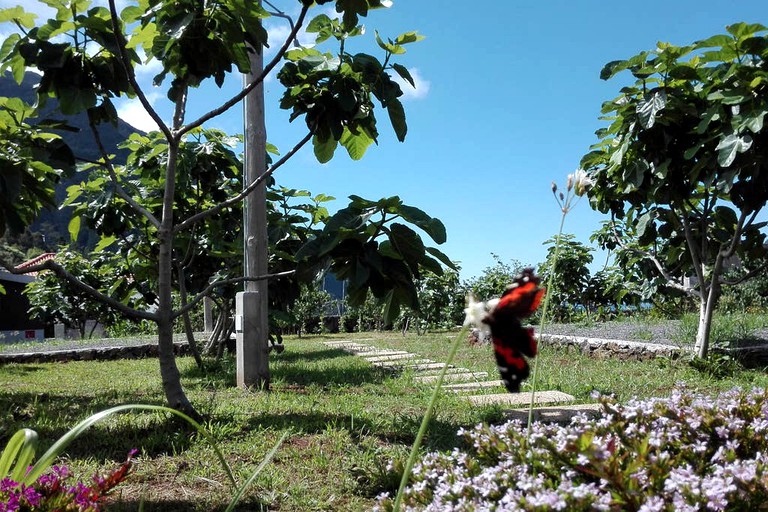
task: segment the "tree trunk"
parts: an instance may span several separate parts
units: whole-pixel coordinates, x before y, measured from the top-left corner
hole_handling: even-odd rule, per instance
[[[714,310],[718,300],[720,288],[714,277],[713,282],[707,289],[701,291],[699,320],[694,351],[697,357],[704,359],[708,356],[711,327]]]
[[[203,369],[203,362],[195,340],[190,318],[189,311],[187,311],[182,314],[184,329],[190,351],[197,364],[198,368]],[[185,271],[183,266],[179,266],[177,272],[179,283],[179,288],[181,307],[185,307],[187,304],[187,294],[185,280]]]
[[[174,223],[173,203],[175,190],[176,169],[179,145],[179,141],[169,141],[168,163],[166,168],[162,215],[158,232],[158,306],[157,313],[158,341],[158,352],[162,385],[169,406],[186,414],[195,419],[202,419],[184,393],[174,352],[173,339],[173,315],[172,290]],[[177,103],[174,118],[174,127],[181,125],[186,98],[186,89]]]

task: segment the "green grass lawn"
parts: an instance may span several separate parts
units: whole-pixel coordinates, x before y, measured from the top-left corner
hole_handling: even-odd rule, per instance
[[[358,335],[319,336],[287,339],[285,352],[271,358],[272,384],[270,393],[234,388],[234,360],[227,359],[200,372],[190,357],[178,360],[189,397],[207,420],[206,424],[238,476],[244,480],[286,430],[290,435],[247,494],[238,510],[367,510],[380,492],[396,490],[399,476],[386,470],[390,460],[405,461],[432,391],[429,386],[412,382],[413,372],[396,374],[372,367],[364,359],[321,345],[327,339],[359,339],[375,347],[407,350],[437,361],[445,361],[456,333],[402,336],[397,333],[366,333]],[[116,497],[115,510],[137,510],[143,501],[145,510],[223,510],[231,493],[224,473],[208,443],[182,423],[162,414],[130,413],[108,419],[88,432],[69,447],[65,462],[85,477],[100,467],[122,460],[132,447],[141,449],[138,470]],[[4,442],[21,426],[36,429],[42,440],[41,451],[82,418],[100,410],[123,403],[164,404],[156,359],[107,362],[81,362],[0,366],[0,441]],[[734,387],[768,386],[768,376],[764,371],[742,370],[719,380],[693,369],[684,361],[628,362],[590,359],[574,351],[558,351],[544,347],[539,358],[539,389],[561,390],[589,403],[593,391],[615,394],[621,401],[634,397],[666,396],[677,383],[714,393]],[[481,422],[502,422],[504,413],[498,406],[476,407],[454,395],[443,395],[424,444],[427,450],[451,450],[457,443],[456,430]],[[489,373],[489,379],[497,378],[490,348],[461,345],[454,364]]]

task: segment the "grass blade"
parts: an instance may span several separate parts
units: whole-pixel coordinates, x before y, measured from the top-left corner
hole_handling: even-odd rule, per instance
[[[290,432],[285,432],[273,447],[267,454],[251,475],[242,485],[237,491],[225,512],[230,512],[234,510],[234,508],[246,490],[258,476],[263,469],[272,459],[281,445],[288,436]]]
[[[0,458],[0,478],[10,477],[11,480],[18,482],[23,478],[26,471],[33,459],[38,443],[38,434],[33,430],[24,428],[17,431],[8,442]]]
[[[174,409],[162,406],[138,404],[126,404],[101,411],[92,415],[79,423],[55,442],[37,461],[26,476],[23,483],[28,485],[32,483],[51,466],[53,462],[73,440],[93,425],[107,417],[120,412],[132,410],[139,410],[171,413],[183,419],[193,426],[212,446],[233,487],[237,489],[237,483],[230,468],[212,437],[202,426],[193,419],[185,414]]]

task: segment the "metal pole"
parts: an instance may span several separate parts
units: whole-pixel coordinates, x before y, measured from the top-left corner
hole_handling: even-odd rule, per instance
[[[245,291],[237,294],[236,305],[236,333],[237,386],[269,389],[270,375],[268,361],[268,308],[267,281],[246,281]],[[264,276],[268,270],[268,248],[266,206],[266,183],[262,182],[244,201],[244,276],[249,277]],[[264,92],[262,83],[251,91],[244,100],[245,155],[244,162],[244,188],[266,171],[266,134],[264,110]],[[251,72],[243,78],[248,83],[263,72],[263,50],[259,48],[251,54]]]

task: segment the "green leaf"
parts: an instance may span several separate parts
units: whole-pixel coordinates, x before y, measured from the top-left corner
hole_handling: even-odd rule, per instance
[[[38,16],[33,13],[29,13],[24,10],[22,6],[18,5],[17,6],[0,10],[0,23],[10,22],[14,22],[28,29],[35,27],[35,20]]]
[[[395,38],[395,44],[400,45],[407,44],[420,41],[425,39],[425,36],[417,34],[417,31],[410,31],[400,35]]]
[[[38,443],[38,436],[35,431],[28,429],[19,429],[8,441],[0,457],[0,478],[5,478],[7,477],[16,482],[21,482],[28,468],[32,463]]]
[[[392,99],[387,102],[387,109],[392,126],[399,141],[404,142],[407,132],[407,126],[405,116],[405,112],[401,102],[396,99]]]
[[[718,163],[721,167],[726,168],[732,164],[738,153],[742,153],[748,150],[752,144],[752,138],[748,135],[739,136],[735,134],[730,134],[720,141],[716,148],[719,151],[718,156]]]
[[[640,123],[646,129],[650,128],[654,125],[657,113],[666,107],[667,95],[665,91],[661,89],[657,89],[644,99],[639,102],[636,108],[636,111],[639,117]]]
[[[356,133],[352,133],[345,125],[343,133],[339,141],[341,144],[347,151],[350,157],[354,160],[361,160],[367,149],[374,141],[362,130],[360,130]]]
[[[102,236],[100,240],[95,247],[93,252],[100,252],[111,245],[117,240],[117,236],[111,235],[113,236]]]
[[[735,37],[739,39],[754,35],[755,33],[768,30],[764,25],[760,24],[748,24],[743,22],[739,22],[731,25],[726,26],[726,30]]]
[[[78,216],[73,216],[68,225],[68,229],[72,243],[76,242],[78,237],[81,225],[81,218]]]
[[[332,22],[328,16],[324,14],[320,14],[311,20],[307,26],[306,31],[310,33],[316,33],[331,26]]]
[[[445,265],[453,270],[458,270],[458,267],[449,257],[439,250],[431,247],[427,247],[426,252],[430,254],[436,258]]]
[[[438,219],[431,217],[423,211],[418,208],[406,205],[400,205],[397,210],[403,219],[417,226],[429,235],[436,243],[441,244],[445,243],[447,239],[446,229],[442,222]]]
[[[419,261],[422,259],[425,253],[425,247],[421,239],[417,233],[404,224],[394,223],[389,227],[389,240],[395,250],[401,257],[396,259],[403,259],[408,265],[412,272],[417,273]]]
[[[396,55],[401,54],[405,54],[406,50],[397,44],[391,43],[393,42],[386,43],[382,40],[378,32],[379,31],[375,31],[375,39],[378,45],[383,49],[388,52]]]
[[[403,80],[407,81],[412,87],[416,88],[415,82],[407,68],[404,66],[396,63],[392,65],[393,68]]]
[[[313,138],[314,153],[319,163],[327,163],[333,158],[338,142],[331,137],[330,137],[324,142],[321,141],[316,134]]]

